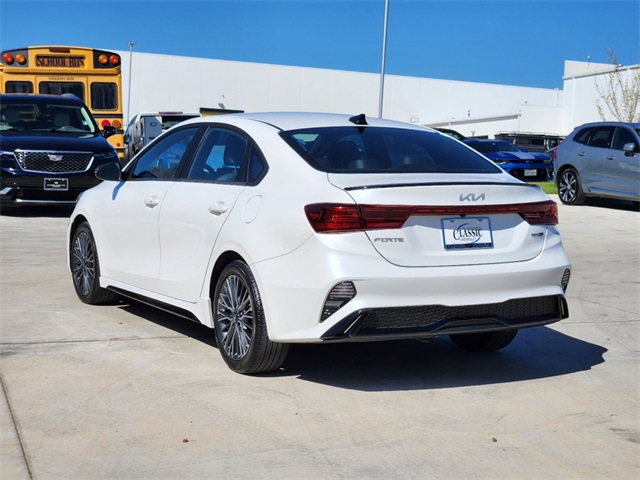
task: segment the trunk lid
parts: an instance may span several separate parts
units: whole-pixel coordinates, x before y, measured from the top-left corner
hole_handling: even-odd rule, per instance
[[[488,264],[525,261],[535,257],[543,250],[547,229],[547,224],[527,221],[525,211],[545,209],[544,203],[550,200],[537,186],[522,183],[505,174],[488,174],[465,175],[462,182],[459,175],[448,174],[436,175],[394,175],[391,180],[389,176],[329,174],[329,181],[349,194],[359,206],[365,218],[370,215],[376,218],[391,214],[407,215],[407,219],[396,228],[378,228],[365,230],[367,236],[378,253],[392,264],[408,267],[443,266]],[[540,203],[544,206],[531,207]]]

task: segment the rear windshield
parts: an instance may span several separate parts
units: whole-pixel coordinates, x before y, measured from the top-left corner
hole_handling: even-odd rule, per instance
[[[432,132],[397,128],[371,127],[332,127],[305,129],[281,132],[281,136],[313,167],[319,170],[333,173],[501,173],[500,169],[479,154],[447,136]]]

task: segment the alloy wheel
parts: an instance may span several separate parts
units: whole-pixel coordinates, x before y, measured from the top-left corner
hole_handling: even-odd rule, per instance
[[[95,263],[95,254],[91,238],[87,232],[83,231],[76,236],[73,246],[72,263],[72,269],[73,279],[76,289],[81,295],[85,296],[89,295],[94,283],[96,274]]]
[[[217,319],[220,329],[220,335],[222,342],[222,347],[227,355],[234,360],[240,360],[245,357],[251,345],[254,329],[254,320],[253,303],[248,286],[240,276],[233,274],[225,278],[217,303]]]
[[[576,197],[578,189],[578,181],[572,170],[566,170],[561,176],[559,183],[559,196],[563,202],[570,203],[574,201]]]

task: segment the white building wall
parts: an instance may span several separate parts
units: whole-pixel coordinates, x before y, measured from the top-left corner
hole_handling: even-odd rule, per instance
[[[197,111],[202,107],[249,111],[310,111],[378,115],[380,78],[378,74],[172,56],[134,52],[131,76],[131,115],[143,111]],[[389,75],[385,77],[383,117],[426,125],[453,128],[468,136],[492,136],[499,132],[513,131],[567,135],[576,124],[599,120],[595,104],[599,97],[594,83],[611,65],[565,62],[564,90],[546,89]],[[123,75],[125,119],[128,118],[129,51],[121,51]]]

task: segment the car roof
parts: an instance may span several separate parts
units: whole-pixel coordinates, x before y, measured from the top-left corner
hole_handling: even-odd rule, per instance
[[[284,131],[310,128],[348,126],[353,127],[361,124],[354,123],[359,115],[338,114],[330,113],[296,112],[257,112],[253,113],[238,113],[209,116],[188,120],[188,123],[204,122],[209,123],[227,123],[239,126],[249,123],[256,122],[267,124]],[[376,117],[364,116],[366,123],[361,125],[422,130],[436,132],[421,125],[382,119]]]
[[[35,94],[16,94],[12,93],[10,94],[0,94],[0,103],[5,104],[9,104],[44,101],[53,103],[75,105],[84,105],[84,102],[79,98],[71,94],[57,95]]]
[[[640,122],[630,122],[608,121],[603,121],[599,122],[592,122],[583,124],[574,128],[579,129],[590,127],[607,126],[625,126],[635,128],[640,128]]]

